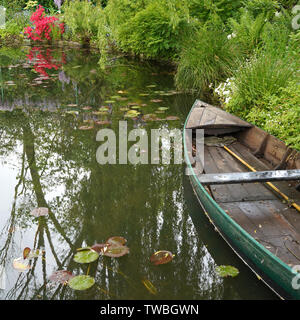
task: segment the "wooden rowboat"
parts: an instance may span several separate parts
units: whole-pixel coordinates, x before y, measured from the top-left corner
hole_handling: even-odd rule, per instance
[[[288,147],[284,143],[260,129],[218,108],[196,100],[185,123],[184,132],[184,147],[188,173],[194,192],[203,210],[215,228],[241,259],[254,271],[258,278],[262,280],[282,299],[300,299],[300,269],[300,194],[299,190],[300,172],[300,153]],[[197,129],[203,129],[205,134],[204,143],[204,160],[196,156],[195,146],[197,142],[195,138]]]

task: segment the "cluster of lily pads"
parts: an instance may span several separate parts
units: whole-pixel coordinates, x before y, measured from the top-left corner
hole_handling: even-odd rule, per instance
[[[49,278],[50,281],[66,285],[75,290],[86,290],[92,287],[95,283],[95,279],[89,275],[90,264],[98,259],[100,255],[115,258],[121,257],[129,253],[129,248],[125,245],[127,241],[123,236],[114,236],[107,239],[105,243],[98,243],[89,247],[79,248],[74,256],[73,260],[78,263],[83,264],[89,264],[87,275],[75,275],[67,270],[56,270]],[[45,250],[41,249],[33,250],[27,247],[23,251],[23,256],[13,260],[13,266],[17,271],[22,272],[31,269],[31,260],[40,257],[45,260]],[[150,262],[155,266],[166,264],[172,261],[175,256],[170,251],[162,250],[154,253],[150,258]],[[216,267],[217,274],[221,277],[235,277],[239,274],[239,270],[237,268],[230,266],[220,266]],[[49,209],[41,207],[32,210],[31,215],[37,218],[40,217],[47,217],[49,214]],[[151,294],[157,294],[157,290],[153,284],[148,279],[143,279],[142,283]]]

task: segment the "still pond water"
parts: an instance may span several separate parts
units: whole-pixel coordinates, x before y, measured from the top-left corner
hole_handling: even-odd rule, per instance
[[[96,141],[97,131],[102,128],[112,128],[118,134],[118,120],[128,120],[128,130],[135,128],[144,128],[148,131],[154,128],[181,129],[195,98],[175,91],[173,71],[164,66],[134,61],[120,57],[112,57],[108,68],[103,73],[98,66],[99,55],[84,50],[46,47],[40,48],[25,47],[21,49],[0,49],[0,220],[0,299],[202,299],[275,299],[274,295],[242,264],[213,229],[201,212],[184,173],[184,165],[100,165],[96,159],[96,152],[101,143]],[[73,259],[77,249],[106,241],[110,236],[124,236],[131,253],[119,258],[102,256],[87,269],[87,265],[78,264]],[[96,284],[86,291],[75,291],[67,286],[48,281],[55,270],[68,270],[75,275],[88,274],[95,278]],[[22,273],[14,269],[13,260],[22,256],[24,247],[45,251],[43,255],[31,260],[31,268]],[[158,250],[170,250],[176,257],[166,265],[153,266],[148,259]],[[220,278],[215,271],[217,265],[234,265],[241,273],[235,278]],[[34,218],[30,212],[37,207],[49,207],[49,217]],[[128,118],[128,108],[140,112],[138,116]]]

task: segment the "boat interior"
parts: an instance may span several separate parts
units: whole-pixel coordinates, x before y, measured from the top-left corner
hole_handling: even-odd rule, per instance
[[[186,141],[187,145],[192,145],[192,149],[188,153],[193,169],[199,180],[219,206],[246,231],[267,249],[280,259],[291,267],[300,264],[300,153],[288,147],[281,141],[262,130],[218,108],[197,100],[186,123],[186,129],[193,129],[193,136],[192,141]],[[204,129],[204,164],[197,160],[195,148],[196,144],[195,129]],[[190,139],[187,134],[185,139]]]

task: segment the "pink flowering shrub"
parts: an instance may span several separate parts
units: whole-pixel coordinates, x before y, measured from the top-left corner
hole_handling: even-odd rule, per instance
[[[32,15],[30,19],[34,26],[34,27],[27,26],[24,30],[24,35],[28,35],[26,36],[34,41],[39,41],[46,40],[51,41],[54,34],[63,34],[65,30],[64,27],[64,23],[58,23],[58,18],[54,16],[47,17],[45,14],[44,8],[40,5],[37,9]]]

